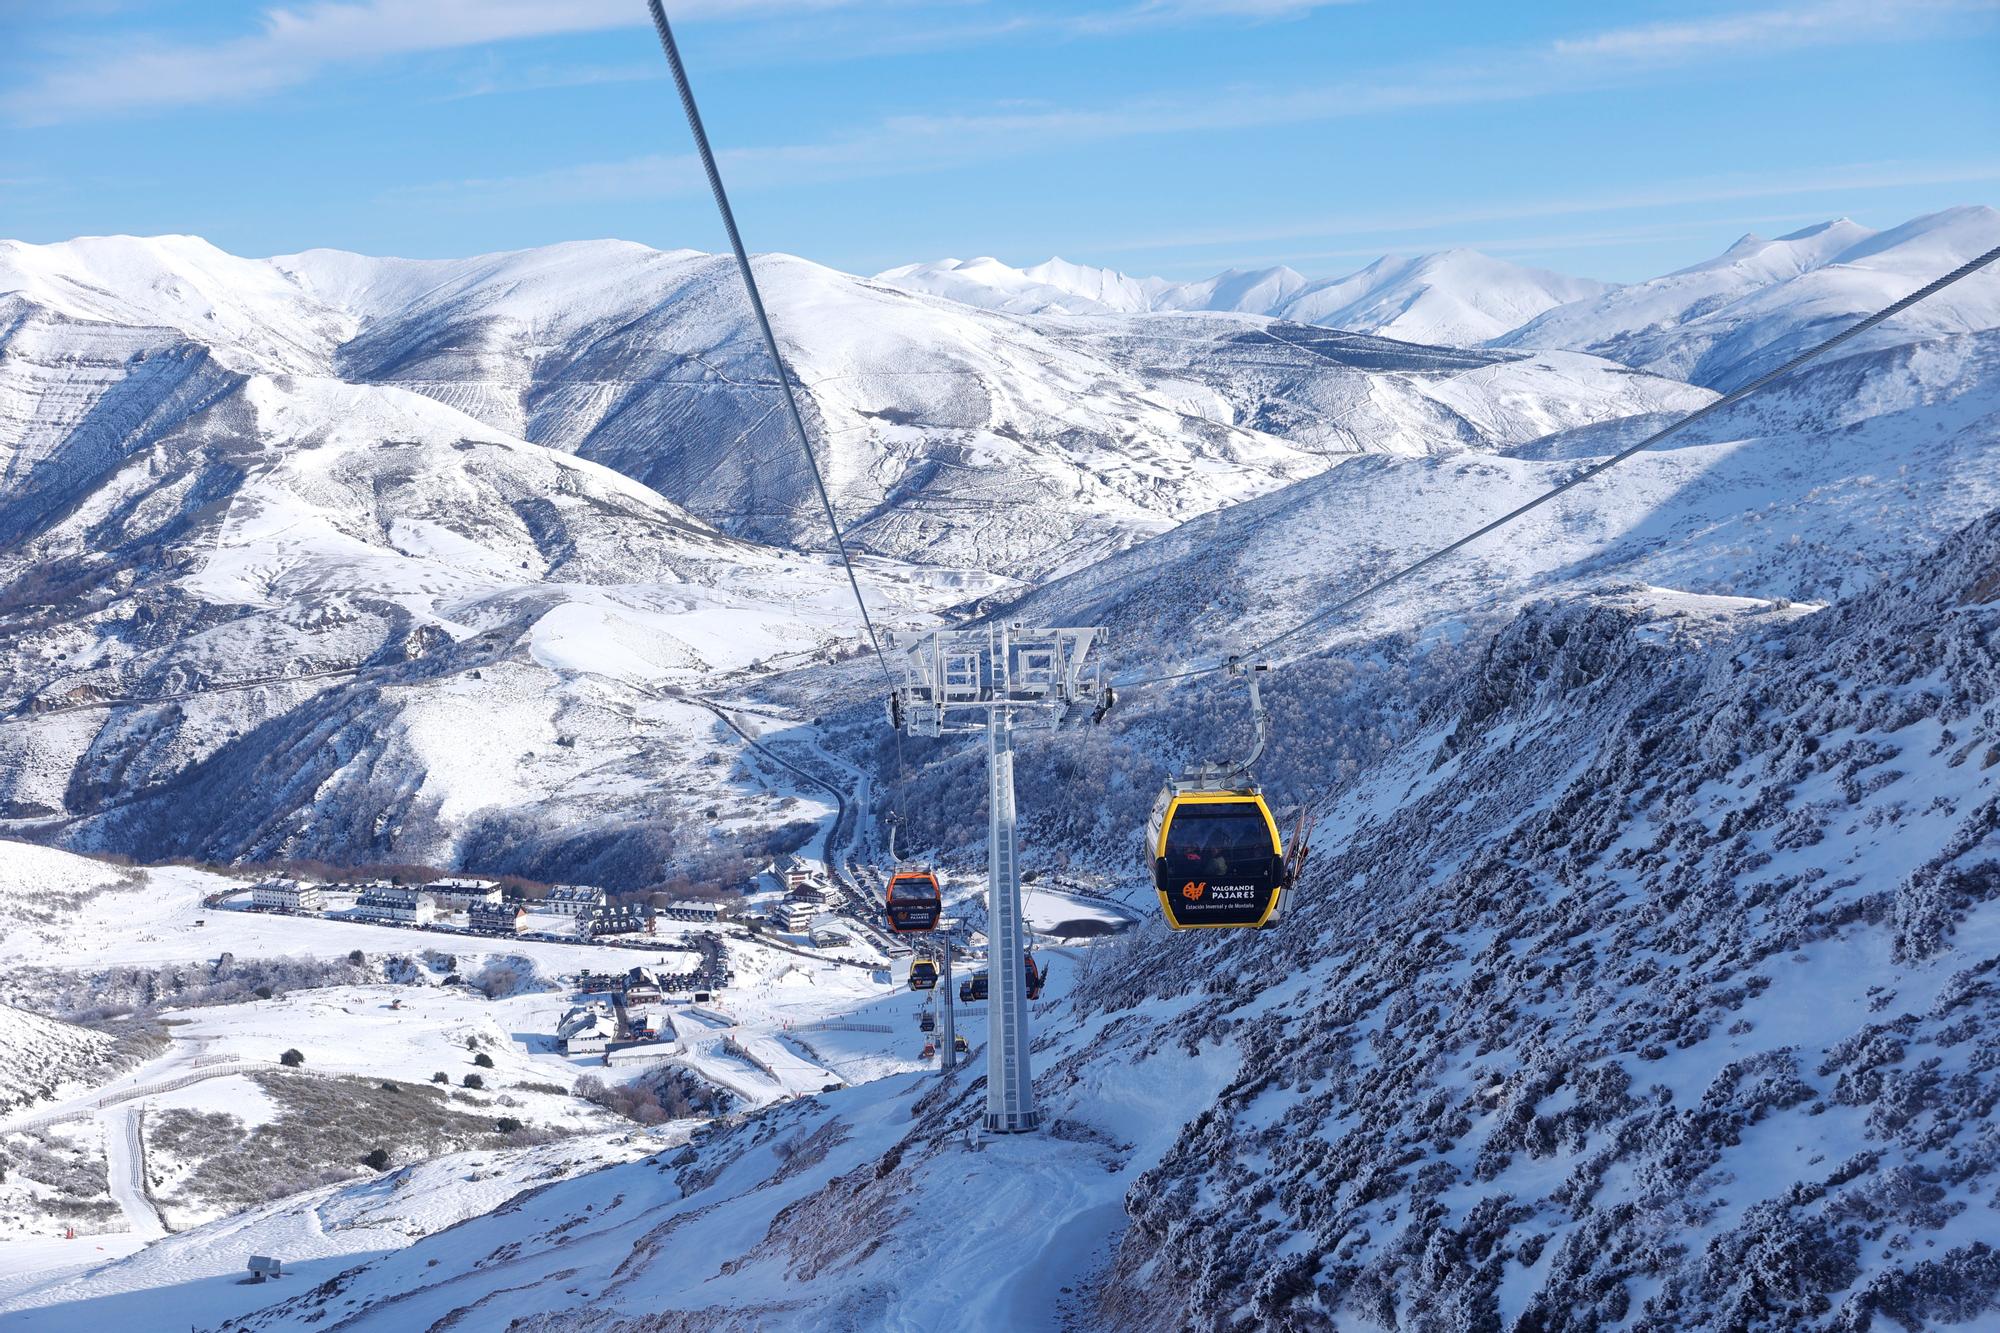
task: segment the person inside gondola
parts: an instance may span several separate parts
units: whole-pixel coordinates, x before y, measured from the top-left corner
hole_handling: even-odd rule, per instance
[[[1217,832],[1212,829],[1213,821],[1204,821],[1197,825],[1197,838],[1185,851],[1181,868],[1191,880],[1210,880],[1225,877],[1228,867],[1227,848],[1219,844]]]
[[[1190,879],[1202,879],[1210,877],[1214,873],[1210,868],[1210,864],[1216,857],[1215,850],[1210,844],[1210,839],[1204,836],[1191,841],[1182,847],[1176,868]]]

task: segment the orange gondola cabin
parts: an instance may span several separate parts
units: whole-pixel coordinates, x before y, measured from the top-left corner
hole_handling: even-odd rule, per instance
[[[890,877],[886,893],[886,915],[889,929],[898,934],[927,933],[936,930],[942,911],[941,889],[936,875],[928,870],[899,870]]]

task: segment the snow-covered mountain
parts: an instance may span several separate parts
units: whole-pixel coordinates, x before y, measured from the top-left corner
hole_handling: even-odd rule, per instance
[[[1285,805],[1319,801],[1334,781],[1408,740],[1413,716],[1523,604],[1632,584],[1816,606],[1853,597],[2000,502],[2000,330],[1862,354],[1809,371],[1642,454],[1346,615],[1314,624],[1270,651],[1285,667],[1264,685],[1275,725],[1259,769],[1267,789]],[[1106,663],[1115,679],[1133,681],[1242,655],[1380,576],[1480,526],[1664,423],[1659,415],[1561,433],[1505,454],[1360,459],[1281,492],[1207,517],[1087,570],[1042,585],[994,614],[1030,622],[1106,626]],[[1122,691],[1115,725],[1059,735],[1024,771],[1027,837],[1113,875],[1126,871],[1124,832],[1143,822],[1152,793],[1172,769],[1240,754],[1246,743],[1242,686],[1218,675]],[[959,769],[920,779],[908,799],[916,842],[979,851],[978,791]],[[1115,774],[1083,810],[1064,793],[1063,773]]]
[[[1824,602],[1851,596],[2000,502],[2000,329],[1859,354],[1807,370],[1643,453],[1432,571],[1429,576],[1324,629],[1325,641],[1436,629],[1461,616],[1587,588],[1594,579],[1623,579],[1705,593]],[[1044,623],[1106,623],[1124,644],[1174,604],[1198,609],[1178,618],[1175,651],[1163,656],[1158,641],[1142,638],[1127,665],[1161,667],[1236,650],[1243,624],[1279,627],[1513,507],[1669,419],[1654,415],[1560,432],[1505,453],[1421,459],[1368,458],[1195,522],[1093,568],[1040,586],[1010,612]]]
[[[1469,250],[1458,249],[1407,258],[1385,257],[1345,277],[1314,281],[1285,266],[1250,271],[1232,270],[1196,282],[1172,283],[1160,278],[1135,278],[1110,269],[1073,264],[1058,258],[1020,270],[989,257],[908,265],[877,274],[877,280],[984,308],[1024,314],[1091,314],[1172,311],[1218,311],[1260,314],[1293,322],[1429,344],[1470,346],[1495,338],[1552,307],[1605,293],[1611,285],[1517,265]]]
[[[1154,310],[1159,296],[1178,287],[1162,278],[1135,278],[1113,269],[1074,264],[1057,257],[1024,269],[1013,268],[990,256],[968,260],[946,259],[897,267],[877,274],[874,280],[905,289],[941,296],[964,305],[1019,314],[1068,314],[1141,313]]]
[[[1495,339],[1499,346],[1586,350],[1635,367],[1727,391],[1853,322],[2000,243],[2000,211],[1969,205],[1918,218],[1880,233],[1843,218],[1771,240],[1748,234],[1717,258],[1655,279],[1614,289],[1560,306]],[[1859,338],[1850,348],[1856,351],[2000,325],[2000,276],[1989,268]]]
[[[453,261],[405,261],[322,251],[264,261],[235,259],[192,237],[114,238],[0,249],[0,295],[13,359],[0,370],[0,418],[32,453],[122,428],[177,392],[197,399],[217,374],[299,374],[410,388],[509,435],[610,466],[737,537],[824,549],[823,518],[727,261],[696,253],[598,241]],[[1529,437],[1504,425],[1505,406],[1535,399],[1570,411],[1568,386],[1503,385],[1418,445],[1405,429],[1434,384],[1461,366],[1426,366],[1406,354],[1384,357],[1386,369],[1286,348],[1238,326],[1153,325],[1150,380],[1108,363],[1088,338],[1062,337],[1038,322],[927,300],[782,255],[758,261],[849,540],[881,555],[1034,577],[1087,563],[1211,508],[1323,470],[1329,460],[1310,408],[1264,428],[1244,395],[1186,391],[1210,344],[1235,333],[1264,342],[1263,358],[1285,360],[1291,405],[1322,397],[1347,424],[1336,451],[1505,446]],[[1603,364],[1594,396],[1607,416],[1648,405],[1621,392],[1659,393]],[[1362,399],[1387,405],[1382,431],[1348,409]]]
[[[1347,277],[1331,282],[1309,284],[1290,296],[1279,313],[1288,319],[1419,342],[1466,346],[1486,341],[1561,303],[1594,296],[1610,289],[1609,284],[1528,268],[1468,250],[1460,249],[1408,259],[1384,258]]]
[[[1726,391],[2000,242],[2000,212],[1964,205],[1878,232],[1844,217],[1770,240],[1750,233],[1714,259],[1647,281],[1621,286],[1529,268],[1466,249],[1381,259],[1346,277],[1313,280],[1288,267],[1228,271],[1201,281],[1176,283],[1053,259],[1025,270],[990,258],[903,266],[878,275],[877,280],[989,309],[1025,314],[1103,315],[1158,311],[1238,312],[1428,344],[1584,351],[1671,378]],[[1855,350],[1992,327],[2000,320],[2000,273],[1978,275],[1858,341]]]
[[[457,261],[402,261],[320,252],[268,261],[234,259],[193,238],[111,239],[0,252],[0,624],[17,650],[0,663],[0,814],[34,837],[218,858],[293,856],[433,861],[636,885],[742,831],[798,825],[786,780],[745,801],[733,768],[705,762],[743,742],[693,698],[856,649],[857,628],[794,443],[783,435],[728,265],[707,256],[603,242]],[[1099,328],[964,309],[779,257],[765,261],[774,313],[792,346],[835,490],[876,616],[887,626],[931,624],[952,606],[1012,595],[1016,577],[1083,567],[1191,516],[1370,452],[1425,454],[1513,446],[1558,427],[1705,402],[1705,392],[1572,353],[1457,352],[1316,331],[1247,316],[1134,315]],[[728,806],[742,823],[717,826],[705,813]]]
[[[1281,805],[1315,805],[1315,858],[1279,930],[1227,938],[1170,936],[1149,913],[1116,940],[1044,950],[1057,979],[1034,1013],[1042,1135],[979,1141],[982,1080],[917,1074],[914,996],[870,966],[727,926],[742,975],[676,1058],[689,1077],[756,1077],[724,1040],[812,1070],[653,1154],[494,1150],[269,1202],[63,1279],[0,1283],[14,1321],[231,1320],[241,1328],[1302,1328],[1463,1329],[1971,1327],[1994,1311],[2000,804],[2000,329],[1912,326],[1717,415],[1355,615],[1293,636],[1267,686],[1276,731],[1259,773]],[[878,719],[880,685],[768,421],[771,394],[714,258],[603,243],[433,264],[318,253],[257,262],[112,242],[10,250],[0,339],[0,780],[8,831],[164,858],[420,861],[638,888],[675,869],[730,882],[784,846],[867,854],[878,787],[902,785],[909,828],[964,894],[983,825],[977,749],[952,739],[894,754]],[[1118,283],[1048,266],[1031,282],[1096,291],[1090,313],[981,311],[779,258],[764,263],[882,623],[917,628],[986,613],[1108,626],[1112,667],[1139,675],[1241,651],[1714,395],[1579,351],[1426,347],[1233,310],[1117,310]],[[520,1008],[445,983],[476,961],[436,934],[232,910],[223,876],[181,867],[129,873],[41,850],[0,912],[9,998],[91,992],[115,963],[158,995],[253,949],[342,980],[175,1022],[234,1057],[292,1042],[401,1054],[355,1087],[384,1104],[487,1041],[499,1087],[422,1095],[495,1116],[569,1097]],[[1208,680],[1130,691],[1102,726],[1024,738],[1019,761],[1027,859],[1143,903],[1131,846],[1161,771],[1225,752],[1241,727],[1235,687]],[[1835,236],[1744,300],[1815,300],[1814,275],[1865,266],[1870,241]],[[293,1245],[311,1278],[266,1292],[228,1282],[246,1247]],[[157,1227],[139,1159],[105,1138],[117,1211]],[[541,976],[600,961],[584,944],[507,940]],[[411,1003],[370,992],[389,949]],[[164,1171],[191,1180],[189,1143],[169,1132]]]
[[[678,815],[734,792],[727,769],[701,764],[717,745],[718,719],[680,694],[851,647],[853,611],[844,574],[830,557],[753,544],[719,533],[620,473],[512,438],[417,393],[322,378],[235,376],[214,370],[198,409],[158,433],[121,436],[122,455],[57,455],[30,469],[0,507],[11,541],[0,556],[11,651],[1,671],[13,714],[0,725],[0,809],[44,833],[84,846],[173,846],[207,858],[313,855],[454,862],[476,849],[504,862],[527,828],[545,849],[588,834],[611,881],[658,878]],[[862,582],[884,624],[927,624],[937,609],[1005,586],[990,576],[863,559]],[[729,796],[737,820],[775,822],[779,801]],[[643,774],[685,770],[678,787],[663,791]],[[187,345],[150,361],[203,357]]]
[[[1,809],[38,836],[198,855],[429,859],[556,874],[588,845],[591,874],[642,883],[680,827],[736,789],[730,770],[696,762],[741,742],[693,698],[852,651],[856,639],[794,446],[775,426],[774,401],[726,262],[605,241],[453,261],[382,260],[331,252],[241,261],[189,237],[5,249],[1,617],[22,650],[7,660]],[[884,622],[921,625],[959,605],[1014,599],[1030,581],[1074,571],[1023,610],[1110,620],[1196,600],[1168,654],[1197,655],[1439,539],[1570,466],[1559,459],[1495,455],[1555,432],[1700,406],[1707,392],[1579,353],[1433,349],[1233,312],[1026,316],[975,310],[777,256],[762,262],[853,545],[885,555],[863,571]],[[1737,448],[1716,433],[1639,463],[1603,495],[1550,513],[1557,540],[1511,542],[1497,558],[1555,589],[1611,568],[1704,592],[1751,585],[1729,540],[1756,483],[1714,483]],[[1762,431],[1806,452],[1832,422],[1875,449],[1903,450],[1906,416],[1977,420],[1990,366],[1978,340],[1915,353],[1904,378],[1825,380]],[[1869,561],[1913,553],[1976,500],[1949,504],[1829,541],[1802,516],[1772,595],[1813,596],[1866,582]],[[1683,556],[1696,578],[1631,562],[1644,534],[1675,526],[1706,535]],[[1480,566],[1447,572],[1427,605],[1446,615]],[[1110,278],[1052,264],[1036,278],[1116,294]],[[1831,486],[1877,467],[1838,449],[1819,458]],[[742,810],[768,827],[796,794],[782,789]],[[1350,297],[1402,280],[1382,267]],[[637,777],[648,771],[682,775],[664,790]]]

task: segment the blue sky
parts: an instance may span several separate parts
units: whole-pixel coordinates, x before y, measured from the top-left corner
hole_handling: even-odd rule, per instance
[[[1772,235],[1843,213],[1880,227],[1955,203],[2000,203],[2000,4],[1992,0],[1801,0],[1797,3],[1463,4],[1305,0],[689,0],[669,5],[750,244],[865,272],[919,259],[992,254],[1019,265],[1061,256],[1174,278],[1284,261],[1314,276],[1348,272],[1379,254],[1465,246],[1564,271],[1626,281],[1706,258],[1749,229]],[[714,250],[722,242],[641,0],[266,0],[0,0],[0,234],[39,242],[104,232],[195,232],[236,253],[263,255],[320,246],[438,257],[601,235]]]

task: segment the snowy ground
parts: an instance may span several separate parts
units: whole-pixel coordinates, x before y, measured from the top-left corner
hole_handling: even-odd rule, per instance
[[[0,1242],[0,1313],[18,1328],[74,1328],[86,1301],[93,1324],[143,1310],[159,1326],[210,1325],[284,1298],[350,1265],[494,1208],[526,1186],[631,1158],[685,1136],[689,1122],[645,1132],[570,1093],[585,1073],[616,1084],[656,1066],[606,1066],[595,1056],[564,1056],[553,1041],[558,1017],[576,998],[561,979],[578,971],[691,963],[690,927],[664,922],[646,950],[544,941],[494,941],[346,921],[256,913],[222,904],[217,895],[241,896],[242,881],[190,868],[122,868],[22,844],[0,843],[0,868],[17,911],[39,914],[36,932],[67,939],[62,965],[86,974],[106,968],[199,968],[219,956],[343,959],[355,948],[371,959],[409,959],[392,981],[286,991],[268,999],[160,1011],[172,1042],[137,1066],[17,1110],[0,1128],[68,1116],[50,1129],[98,1153],[113,1231],[65,1242],[27,1228]],[[455,1094],[468,1073],[484,1080],[481,1106],[569,1136],[545,1147],[465,1152],[221,1216],[184,1191],[195,1162],[143,1143],[177,1112],[230,1115],[250,1130],[283,1114],[267,1082],[282,1051],[297,1048],[308,1072],[424,1086],[442,1071]],[[755,1108],[887,1079],[908,1090],[928,1086],[917,1014],[937,998],[908,991],[903,967],[852,964],[723,929],[736,983],[702,1007],[671,1000],[667,1059]],[[1039,928],[1085,919],[1123,926],[1120,907],[1049,886],[1028,894],[1029,915]],[[237,1284],[245,1255],[274,1252],[299,1265],[300,1283],[261,1288]],[[33,933],[16,928],[0,941],[0,973],[50,960]],[[453,969],[469,977],[512,967],[521,983],[491,998],[471,987],[441,984]],[[1058,997],[1085,950],[1045,951]],[[978,1050],[986,1041],[987,1008],[962,1008],[959,1027]]]
[[[332,1187],[249,1211],[220,1223],[154,1241],[141,1250],[138,1237],[95,1237],[82,1242],[28,1241],[0,1247],[0,1313],[9,1329],[71,1330],[83,1327],[210,1328],[332,1277],[364,1257],[385,1253],[503,1205],[520,1190],[644,1155],[685,1137],[685,1129],[647,1133],[626,1129],[529,1149],[458,1154],[380,1177]],[[241,1283],[247,1255],[279,1255],[291,1275],[277,1284],[258,1286]]]
[[[844,1030],[799,1034],[843,1070],[876,1060],[869,1082],[774,1109],[663,1161],[536,1194],[502,1217],[476,1219],[427,1246],[421,1259],[389,1257],[332,1297],[331,1305],[367,1329],[425,1328],[471,1302],[458,1318],[479,1326],[570,1307],[570,1291],[622,1289],[614,1309],[688,1313],[697,1327],[712,1314],[718,1327],[881,1328],[882,1309],[860,1295],[891,1273],[952,1273],[953,1283],[898,1283],[894,1327],[1049,1328],[1082,1279],[1103,1260],[1122,1223],[1121,1198],[1136,1176],[1233,1075],[1238,1057],[1228,1045],[1208,1047],[1166,1081],[1136,1075],[1126,1055],[1097,1063],[1081,1059],[1115,1025],[1134,1031],[1170,1017],[1164,1013],[1104,1015],[1079,1023],[1057,998],[1037,1007],[1052,1040],[1037,1060],[1064,1072],[1070,1088],[1051,1109],[1059,1118],[1053,1133],[967,1148],[962,1129],[981,1107],[977,1065],[954,1079],[864,1053],[888,1040],[915,1051],[917,996],[885,995],[848,1018],[892,1024],[894,1036]],[[1008,1217],[1036,1217],[1034,1227],[904,1226],[909,1210],[925,1199]],[[810,1311],[787,1300],[785,1274],[802,1266],[850,1271],[857,1283]],[[678,1217],[701,1218],[704,1249],[665,1258],[654,1239]],[[305,1328],[320,1314],[317,1298],[253,1319],[254,1328]],[[858,1163],[870,1192],[844,1214],[828,1207]],[[512,1293],[489,1301],[436,1276],[477,1269],[477,1289]],[[1076,980],[1066,951],[1051,958],[1057,995]],[[967,1026],[976,1056],[984,1043],[983,1008]],[[774,1215],[791,1208],[783,1233],[770,1229]],[[622,1282],[614,1275],[636,1255],[641,1261]],[[567,1220],[581,1207],[591,1215],[581,1228]],[[856,1206],[869,1215],[870,1225],[853,1225]]]

